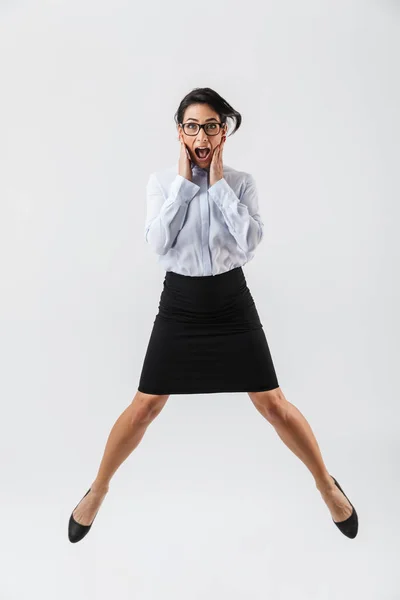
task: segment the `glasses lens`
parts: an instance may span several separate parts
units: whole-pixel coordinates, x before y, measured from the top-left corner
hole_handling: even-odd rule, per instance
[[[219,133],[220,129],[220,125],[217,123],[208,123],[205,128],[207,135],[216,135]]]
[[[197,135],[199,128],[198,124],[194,123],[187,123],[183,125],[183,128],[186,135]]]

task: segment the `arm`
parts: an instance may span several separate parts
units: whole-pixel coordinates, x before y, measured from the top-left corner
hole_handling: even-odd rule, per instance
[[[147,210],[145,226],[145,239],[155,251],[158,254],[166,254],[172,246],[177,236],[183,225],[189,203],[201,188],[197,185],[178,174],[172,183],[169,196],[166,199],[154,174],[152,174],[149,179],[147,186]]]
[[[253,252],[258,245],[262,241],[264,234],[264,225],[259,214],[258,199],[256,184],[252,175],[248,174],[244,191],[240,199],[236,195],[225,179],[226,178],[222,178],[209,188],[209,194],[222,212],[226,224],[230,232],[235,238],[238,245],[246,254]]]

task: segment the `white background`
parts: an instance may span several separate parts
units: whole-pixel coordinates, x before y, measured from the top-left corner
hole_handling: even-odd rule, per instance
[[[92,1],[2,2],[0,11],[1,291],[0,301],[1,403],[1,599],[40,598],[44,600],[162,599],[299,600],[394,600],[400,597],[398,566],[399,514],[399,261],[400,11],[398,2],[337,0],[227,3]],[[308,470],[282,443],[272,426],[255,410],[247,394],[174,395],[151,425],[139,446],[117,472],[90,534],[77,545],[67,539],[68,517],[95,477],[109,431],[116,419],[134,397],[165,274],[144,239],[145,187],[150,173],[176,163],[180,152],[173,116],[182,97],[196,86],[214,88],[244,117],[241,129],[225,144],[224,163],[254,174],[266,236],[244,271],[260,315],[283,393],[305,415],[317,436],[326,464],[357,508],[360,524],[358,537],[351,541],[337,530]]]

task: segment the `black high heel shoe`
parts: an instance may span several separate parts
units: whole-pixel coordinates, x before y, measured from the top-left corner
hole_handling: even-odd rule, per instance
[[[68,532],[69,542],[75,543],[81,540],[89,531],[97,515],[97,512],[90,525],[83,525],[78,523],[73,517],[73,513],[76,508],[86,495],[90,492],[91,488],[89,489],[80,501],[73,510],[70,517],[69,521]]]
[[[358,516],[356,511],[354,507],[335,478],[331,476],[335,484],[340,490],[344,495],[349,502],[353,510],[350,516],[346,520],[337,522],[332,519],[335,524],[343,534],[350,538],[354,539],[358,532]]]

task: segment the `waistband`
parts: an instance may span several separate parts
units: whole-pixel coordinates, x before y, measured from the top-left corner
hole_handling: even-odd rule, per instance
[[[245,275],[241,266],[232,269],[228,271],[216,275],[200,276],[192,276],[180,274],[173,271],[167,271],[165,275],[165,279],[179,283],[186,284],[184,283],[199,282],[203,282],[206,286],[210,281],[216,284],[222,283],[226,283],[230,280],[236,280],[234,279],[243,280]]]

